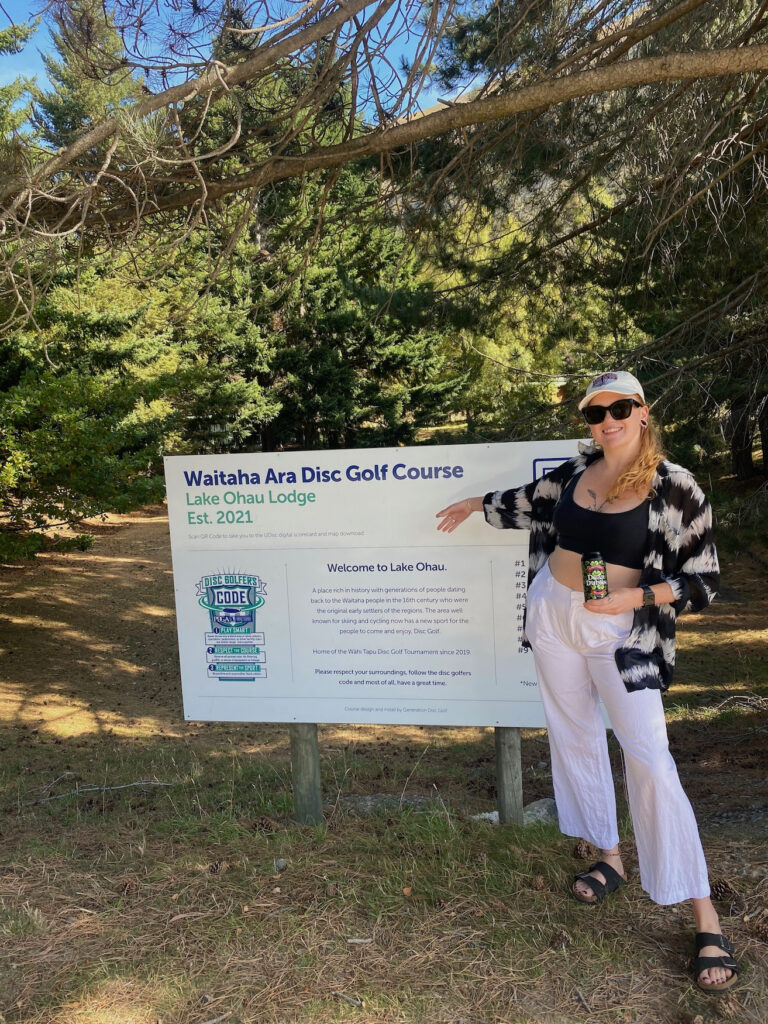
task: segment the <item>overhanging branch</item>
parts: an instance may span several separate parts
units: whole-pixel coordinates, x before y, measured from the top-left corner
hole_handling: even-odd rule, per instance
[[[541,82],[504,95],[498,94],[455,105],[387,127],[380,127],[348,141],[311,150],[301,156],[272,158],[245,172],[223,180],[207,182],[206,197],[209,202],[241,190],[263,187],[272,183],[398,149],[463,128],[467,128],[603,93],[646,85],[735,75],[768,70],[768,43],[722,50],[668,54],[661,57],[630,60]],[[201,187],[193,187],[156,197],[147,207],[148,214],[177,210],[200,202],[203,196]],[[125,206],[90,214],[85,224],[90,225],[106,221],[115,225],[135,218],[135,207]]]
[[[370,0],[340,0],[338,10],[304,29],[273,44],[262,46],[254,56],[233,66],[223,66],[217,63],[201,77],[170,88],[147,98],[96,126],[35,170],[29,177],[12,179],[0,193],[0,203],[4,204],[24,194],[30,186],[47,180],[118,132],[121,120],[131,119],[137,122],[161,109],[247,82],[272,65],[323,38],[348,21],[369,4]],[[382,7],[391,7],[395,0],[384,0]]]

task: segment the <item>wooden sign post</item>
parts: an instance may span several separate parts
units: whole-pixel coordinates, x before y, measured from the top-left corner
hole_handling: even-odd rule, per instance
[[[322,799],[317,724],[295,723],[290,725],[292,780],[295,818],[299,824],[319,824],[323,823]],[[520,729],[516,727],[495,727],[497,803],[500,823],[520,825],[523,821],[523,802]]]
[[[322,800],[317,725],[308,723],[295,723],[290,725],[292,780],[295,818],[299,824],[319,824],[323,822]]]
[[[523,802],[521,748],[521,736],[520,729],[516,727],[495,727],[497,801],[500,824],[523,824]]]

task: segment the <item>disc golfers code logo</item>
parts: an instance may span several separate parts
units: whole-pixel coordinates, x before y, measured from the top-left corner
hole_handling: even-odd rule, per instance
[[[197,582],[198,604],[208,612],[210,628],[205,634],[207,676],[222,681],[252,682],[267,676],[263,632],[256,630],[256,613],[266,603],[266,583],[258,576],[236,573],[207,575]]]

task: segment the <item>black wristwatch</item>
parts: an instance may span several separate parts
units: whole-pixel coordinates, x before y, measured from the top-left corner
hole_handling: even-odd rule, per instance
[[[643,585],[642,588],[643,594],[642,607],[655,606],[656,602],[655,593],[649,585]]]

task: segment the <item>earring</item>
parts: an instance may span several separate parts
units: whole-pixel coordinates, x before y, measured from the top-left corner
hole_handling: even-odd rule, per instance
[[[645,418],[640,420],[641,425],[643,428],[647,428],[648,424],[648,422]]]

